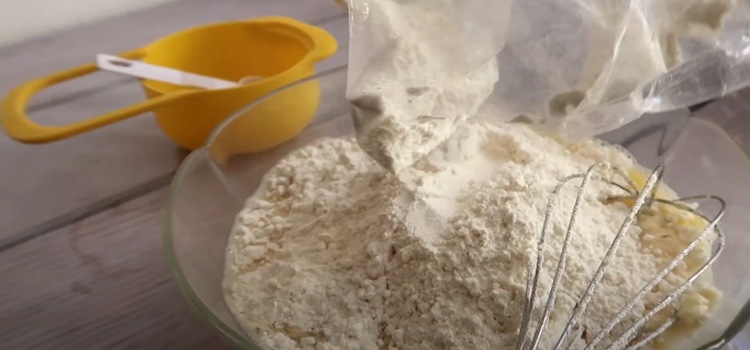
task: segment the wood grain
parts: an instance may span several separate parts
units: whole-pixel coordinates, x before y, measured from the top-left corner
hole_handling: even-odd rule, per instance
[[[161,133],[155,121],[148,114],[60,142],[41,145],[21,145],[0,133],[0,246],[8,246],[39,233],[49,221],[114,196],[122,192],[171,173],[186,154]],[[96,52],[115,53],[138,47],[166,34],[201,24],[271,15],[284,15],[320,25],[336,36],[344,48],[338,55],[320,65],[320,70],[345,63],[348,35],[345,15],[332,0],[264,0],[260,1],[238,0],[191,0],[170,4],[69,30],[47,37],[0,49],[0,94],[4,94],[14,86],[30,79],[90,61]],[[50,88],[34,98],[30,110],[33,119],[45,124],[60,125],[83,119],[143,100],[143,95],[137,81],[109,73],[98,73]]]
[[[230,349],[229,345],[219,338],[211,328],[190,311],[167,269],[161,246],[160,229],[162,204],[166,194],[166,190],[159,190],[4,252],[0,256],[0,349]]]

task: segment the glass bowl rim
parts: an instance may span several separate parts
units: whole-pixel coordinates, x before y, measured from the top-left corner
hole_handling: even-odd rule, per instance
[[[175,252],[171,219],[173,212],[173,201],[185,176],[197,161],[205,159],[213,159],[209,151],[211,146],[223,131],[225,127],[249,110],[278,93],[304,83],[346,71],[349,64],[345,64],[299,80],[274,90],[234,112],[213,130],[202,147],[190,153],[179,166],[169,186],[163,217],[162,232],[162,243],[168,266],[171,274],[181,292],[195,313],[219,331],[220,335],[242,349],[261,350],[258,345],[248,340],[246,336],[237,332],[220,319],[201,301],[200,297],[196,294],[183,272]],[[750,321],[750,299],[748,299],[722,334],[716,339],[696,348],[695,350],[706,350],[717,349],[729,343]],[[722,137],[742,151],[744,155],[750,159],[750,154],[720,126],[713,122],[694,117],[691,112],[691,121],[702,123],[720,133]],[[307,128],[324,123],[330,120],[331,116],[310,123]]]
[[[173,202],[185,177],[196,162],[206,159],[210,160],[214,158],[210,154],[209,149],[222,132],[228,125],[248,111],[267,100],[272,96],[278,93],[304,83],[347,71],[348,65],[345,64],[296,81],[274,90],[253,101],[236,111],[215,127],[202,147],[191,152],[178,167],[168,189],[167,198],[162,219],[162,243],[169,270],[178,287],[195,313],[218,330],[220,334],[234,345],[244,349],[259,350],[258,345],[249,342],[246,337],[233,329],[215,315],[201,300],[195,292],[184,274],[174,248],[174,240],[173,229],[171,220],[174,207]],[[323,123],[332,118],[328,117],[313,121],[306,128]]]

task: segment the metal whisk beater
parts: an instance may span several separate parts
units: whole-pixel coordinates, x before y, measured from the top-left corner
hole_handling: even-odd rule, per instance
[[[693,240],[610,319],[602,329],[583,350],[591,350],[600,348],[633,350],[642,347],[665,331],[677,321],[674,316],[649,334],[642,334],[642,328],[648,320],[665,308],[689,288],[694,281],[713,264],[723,250],[725,243],[724,235],[717,225],[724,214],[726,204],[724,200],[713,195],[694,196],[672,200],[661,199],[652,194],[660,181],[664,168],[660,164],[649,176],[642,190],[638,190],[638,187],[626,172],[605,162],[592,165],[584,174],[578,174],[567,177],[556,186],[552,192],[545,211],[545,217],[537,246],[537,258],[529,264],[525,296],[525,303],[521,326],[516,346],[516,350],[536,350],[548,325],[551,313],[554,308],[559,286],[566,264],[568,249],[586,188],[591,181],[605,181],[625,191],[626,195],[610,199],[617,200],[634,199],[635,202],[612,242],[589,284],[574,308],[568,322],[553,348],[544,350],[558,350],[569,349],[574,338],[570,337],[587,307],[620,245],[622,239],[635,221],[638,214],[644,205],[650,206],[655,202],[671,205],[699,216],[708,222],[706,228]],[[602,342],[623,320],[636,304],[658,284],[702,241],[714,232],[718,243],[706,263],[679,287],[663,298],[661,302],[631,325],[611,343],[604,348]],[[559,194],[564,186],[576,179],[581,179],[574,204],[566,230],[562,247],[548,297],[541,315],[537,321],[535,330],[531,330],[532,316],[538,293],[540,274],[544,260],[544,251],[550,226],[550,219],[557,206]],[[710,219],[685,204],[697,200],[712,200],[719,203],[720,209],[716,215]],[[596,175],[599,170],[612,169],[615,175],[625,181],[625,186]],[[577,331],[577,337],[581,336],[583,329]]]

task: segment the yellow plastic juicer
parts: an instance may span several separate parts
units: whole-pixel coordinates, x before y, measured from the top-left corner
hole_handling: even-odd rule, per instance
[[[284,17],[264,17],[250,20],[215,24],[193,28],[164,37],[146,46],[120,54],[122,58],[141,59],[143,62],[232,81],[237,81],[246,76],[259,76],[263,79],[232,88],[209,90],[179,86],[151,80],[140,80],[148,100],[65,126],[48,126],[37,124],[26,115],[29,101],[36,93],[50,86],[97,71],[97,66],[92,63],[29,81],[15,88],[3,99],[0,111],[0,123],[10,137],[25,143],[45,143],[64,139],[148,112],[153,112],[163,132],[180,146],[193,150],[202,146],[214,128],[235,111],[262,96],[291,83],[314,74],[314,63],[333,55],[337,49],[336,40],[323,29]],[[262,111],[256,109],[253,116],[232,125],[233,141],[242,152],[257,152],[276,146],[300,133],[312,119],[318,106],[320,92],[318,84],[306,84],[304,88],[280,95]]]

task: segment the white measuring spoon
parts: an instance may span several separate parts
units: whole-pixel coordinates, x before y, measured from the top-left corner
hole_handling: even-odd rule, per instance
[[[141,78],[163,82],[176,85],[208,89],[222,89],[235,87],[263,79],[262,77],[250,76],[242,78],[239,82],[235,82],[207,76],[181,71],[176,69],[158,66],[142,62],[104,54],[98,54],[96,57],[97,68],[104,70],[124,74]]]

